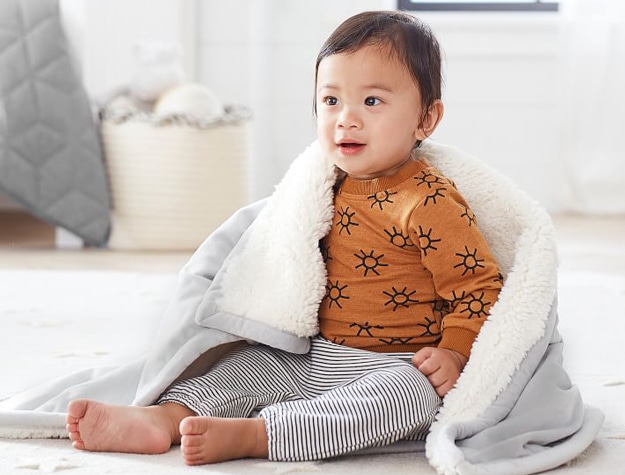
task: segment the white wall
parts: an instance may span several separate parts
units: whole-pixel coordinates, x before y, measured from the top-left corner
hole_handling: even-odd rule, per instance
[[[99,96],[128,81],[133,72],[132,45],[140,40],[151,39],[180,42],[185,48],[187,73],[215,90],[224,102],[248,105],[254,114],[250,129],[253,149],[250,158],[252,198],[269,195],[295,155],[315,138],[312,108],[314,61],[321,43],[338,23],[353,13],[369,9],[393,9],[395,0],[318,0],[311,2],[295,2],[291,0],[241,0],[234,2],[211,0],[62,0],[70,22],[78,25],[72,34],[82,59],[85,83],[91,96]],[[561,91],[563,73],[560,23],[558,14],[430,14],[420,15],[434,28],[446,53],[445,117],[434,138],[457,146],[477,155],[511,177],[553,212],[566,208],[568,190],[556,171],[564,165],[562,120],[565,108]]]
[[[227,102],[239,102],[251,107],[254,117],[251,127],[252,153],[250,157],[251,181],[251,197],[258,198],[268,195],[284,173],[290,163],[315,137],[312,109],[314,63],[320,46],[333,29],[348,16],[363,10],[394,8],[394,0],[316,0],[312,2],[285,0],[242,0],[235,2],[201,1],[198,55],[199,63],[198,78],[217,92]]]
[[[195,74],[196,7],[196,0],[59,0],[67,32],[82,66],[84,84],[91,96],[97,98],[107,95],[115,88],[128,84],[134,73],[136,63],[133,54],[133,46],[140,41],[153,41],[179,43],[185,51],[184,66],[188,77],[193,78]]]
[[[420,16],[435,29],[446,54],[445,118],[434,138],[457,146],[477,155],[511,177],[532,195],[552,210],[563,209],[566,200],[556,175],[561,155],[563,135],[561,128],[562,103],[559,91],[562,72],[560,27],[557,14],[470,14],[428,13]],[[356,0],[301,2],[285,0],[244,0],[237,2],[200,2],[199,77],[227,101],[243,103],[252,107],[255,118],[253,125],[252,192],[254,197],[266,196],[282,175],[290,162],[315,136],[311,111],[314,60],[321,44],[334,27],[349,15],[362,10],[394,8],[396,2],[385,0]]]
[[[562,166],[563,143],[565,135],[562,118],[563,110],[562,80],[563,65],[560,23],[557,14],[535,14],[448,15],[440,14],[422,15],[435,30],[446,52],[446,87],[444,95],[447,113],[435,138],[462,148],[478,156],[513,179],[528,192],[551,210],[564,209],[567,201],[564,181],[557,176]]]

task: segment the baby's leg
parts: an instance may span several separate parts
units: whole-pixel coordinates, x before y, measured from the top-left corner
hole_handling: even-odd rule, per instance
[[[228,418],[206,417],[190,417],[183,420],[180,425],[182,455],[186,463],[190,465],[197,465],[243,458],[268,458],[268,442],[264,419],[256,418]]]
[[[67,409],[66,426],[74,447],[81,450],[149,454],[155,454],[167,452],[171,445],[180,443],[179,425],[183,418],[195,414],[184,406],[173,403],[147,407],[121,406],[105,404],[89,400],[75,400],[70,402]]]
[[[311,400],[290,401],[275,404],[260,411],[260,417],[264,418],[268,437],[269,460],[298,461],[323,459],[338,456],[367,448],[384,446],[403,439],[424,439],[442,402],[426,377],[409,364],[400,365],[374,370],[350,383],[326,392]]]
[[[190,465],[196,465],[249,457],[267,458],[268,448],[264,420],[250,417],[254,411],[276,402],[301,398],[294,390],[290,371],[295,361],[306,359],[305,355],[290,354],[262,346],[243,346],[227,355],[205,375],[176,383],[159,398],[158,404],[178,403],[190,408],[198,417],[187,418],[180,424],[181,450],[186,463]]]

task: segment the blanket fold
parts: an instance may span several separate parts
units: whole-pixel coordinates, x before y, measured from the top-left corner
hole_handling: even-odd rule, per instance
[[[240,210],[207,238],[181,272],[177,289],[161,321],[159,335],[151,353],[139,361],[100,373],[87,371],[19,395],[0,404],[0,435],[7,437],[65,436],[57,421],[69,399],[85,396],[120,404],[150,405],[175,379],[205,372],[222,354],[242,340],[251,340],[294,352],[308,352],[309,338],[317,332],[316,310],[324,292],[326,273],[317,243],[328,231],[332,217],[332,188],[336,179],[334,168],[315,142],[296,158],[272,196]],[[557,329],[557,263],[553,227],[547,213],[507,179],[472,156],[450,147],[426,140],[421,149],[428,160],[452,180],[470,204],[500,266],[505,283],[499,298],[476,340],[470,359],[455,387],[447,396],[425,444],[426,457],[438,473],[447,475],[528,474],[551,469],[576,457],[593,441],[602,424],[602,413],[586,406],[562,367],[562,342]],[[395,450],[415,450],[414,444],[397,444]]]

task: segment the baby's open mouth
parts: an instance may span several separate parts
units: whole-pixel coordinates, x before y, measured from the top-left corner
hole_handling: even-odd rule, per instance
[[[359,154],[364,148],[365,144],[353,142],[338,143],[339,149],[341,154],[345,156],[350,156]]]
[[[344,143],[340,143],[339,146],[340,148],[345,149],[356,149],[364,146],[364,144],[360,143],[350,142],[346,142]]]

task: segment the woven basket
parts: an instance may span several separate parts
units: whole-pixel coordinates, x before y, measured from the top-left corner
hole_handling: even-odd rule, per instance
[[[193,250],[220,224],[238,208],[247,203],[247,134],[245,120],[227,120],[208,124],[179,119],[163,121],[157,118],[133,115],[120,116],[104,115],[101,119],[101,134],[109,176],[112,202],[112,230],[109,242],[110,249],[129,250]]]

